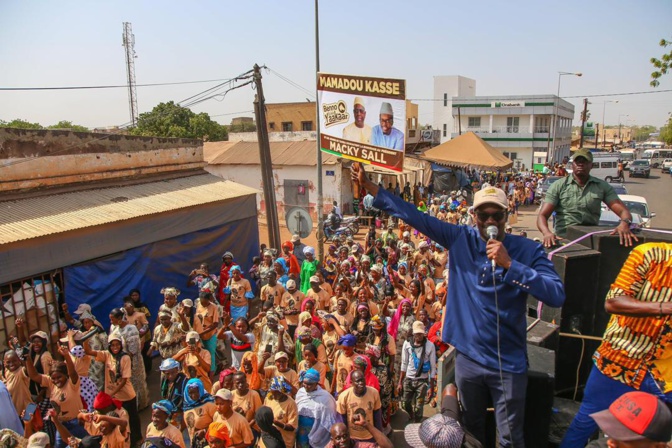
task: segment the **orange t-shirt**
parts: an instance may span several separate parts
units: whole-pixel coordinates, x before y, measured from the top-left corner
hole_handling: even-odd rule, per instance
[[[136,393],[130,380],[132,375],[131,370],[131,361],[130,356],[125,355],[121,358],[120,373],[120,378],[116,380],[117,363],[116,359],[109,351],[97,351],[96,361],[105,363],[105,392],[109,394],[112,391],[117,387],[119,382],[123,379],[127,379],[125,385],[112,397],[123,402],[136,398]]]
[[[59,420],[64,422],[76,419],[80,410],[84,407],[80,397],[80,383],[79,378],[75,384],[68,378],[65,384],[62,388],[56,386],[49,376],[45,375],[41,375],[40,386],[47,388],[48,393],[51,401],[56,403],[60,407]]]
[[[206,328],[219,321],[220,317],[218,308],[215,304],[211,302],[206,306],[201,305],[200,301],[198,301],[196,307],[193,323],[193,329],[200,334]],[[202,340],[209,340],[217,329],[216,327],[200,337]]]

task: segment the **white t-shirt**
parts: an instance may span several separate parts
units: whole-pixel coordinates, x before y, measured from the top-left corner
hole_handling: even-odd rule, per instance
[[[251,333],[246,333],[248,340],[247,344],[239,340],[233,335],[232,331],[226,331],[224,334],[226,338],[230,341],[231,349],[231,360],[232,364],[235,369],[239,369],[241,364],[242,358],[246,352],[253,350],[255,343],[255,336]]]

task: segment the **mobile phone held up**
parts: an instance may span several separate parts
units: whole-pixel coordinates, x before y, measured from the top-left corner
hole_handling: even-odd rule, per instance
[[[29,403],[26,407],[23,418],[24,421],[28,422],[32,420],[33,416],[37,409],[37,405],[34,403]]]

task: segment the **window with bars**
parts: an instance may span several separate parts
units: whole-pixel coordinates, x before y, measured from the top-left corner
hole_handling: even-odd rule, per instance
[[[18,317],[24,319],[24,335],[28,337],[37,331],[45,331],[53,345],[59,339],[59,327],[62,319],[60,315],[61,304],[64,303],[64,289],[63,275],[61,270],[54,271],[16,280],[12,282],[0,285],[0,299],[2,303],[2,316],[0,320],[0,351],[8,350],[10,339],[17,335],[15,322]],[[51,349],[56,349],[55,344]]]
[[[292,132],[293,130],[292,122],[282,122],[282,131],[285,132]]]
[[[304,121],[302,122],[301,123],[302,131],[312,131],[313,129],[313,125],[312,121]]]
[[[468,117],[468,128],[480,128],[481,124],[481,117]]]

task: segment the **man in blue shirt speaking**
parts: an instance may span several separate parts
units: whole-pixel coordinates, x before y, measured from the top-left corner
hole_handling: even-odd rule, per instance
[[[393,127],[394,121],[393,110],[392,105],[388,102],[382,102],[379,118],[380,124],[373,127],[371,137],[371,145],[378,146],[398,150],[404,150],[404,137],[403,132]]]
[[[464,422],[467,430],[485,445],[485,422],[489,398],[494,404],[500,447],[524,447],[523,427],[527,380],[526,325],[527,297],[530,293],[549,306],[561,307],[565,299],[563,284],[540,244],[526,238],[505,233],[508,203],[506,195],[501,189],[487,186],[475,194],[473,203],[478,227],[452,225],[418,211],[414,205],[392,195],[369,180],[361,163],[352,165],[352,179],[375,197],[374,206],[399,218],[450,251],[449,280],[442,340],[457,348],[456,379],[464,410]],[[498,230],[494,238],[488,236],[487,228],[493,226]]]

